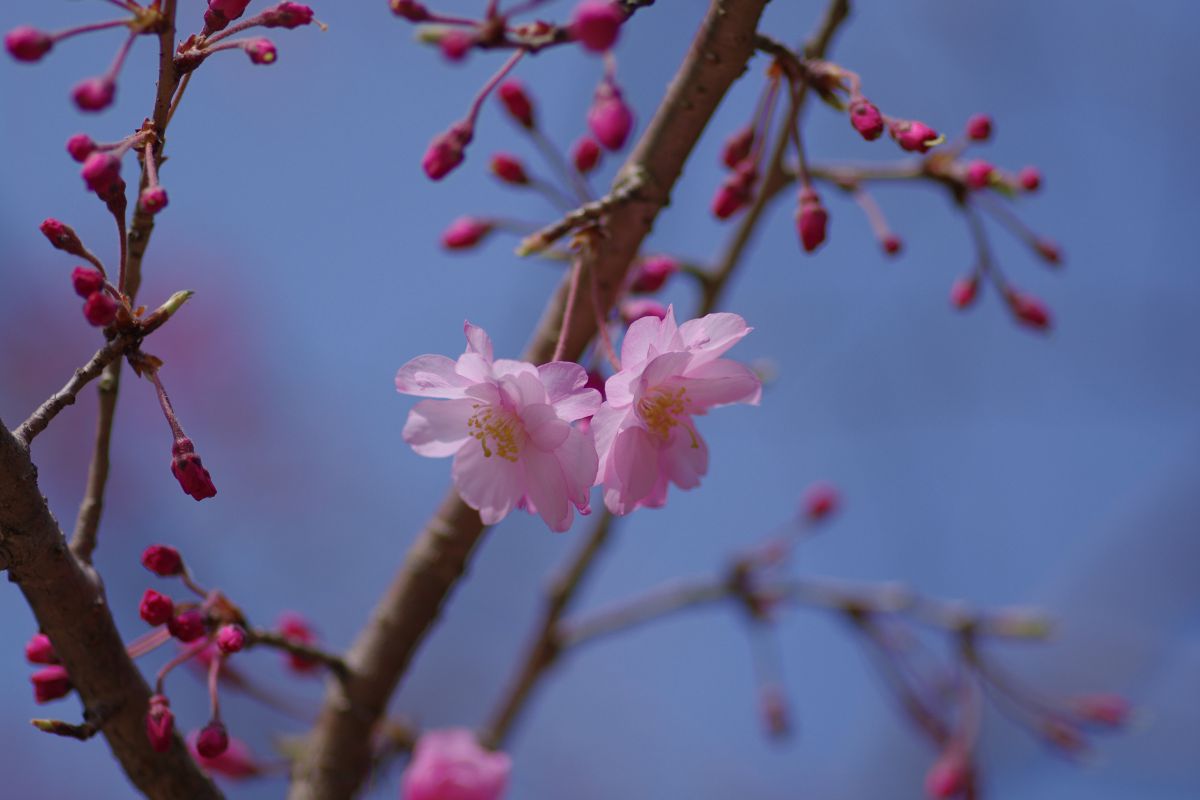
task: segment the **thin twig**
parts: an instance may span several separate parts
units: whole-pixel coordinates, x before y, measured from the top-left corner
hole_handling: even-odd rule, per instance
[[[91,381],[98,377],[107,365],[118,359],[131,342],[127,338],[119,336],[111,340],[95,354],[84,366],[77,369],[65,386],[41,404],[14,432],[15,437],[27,447],[64,408],[75,403],[78,393]]]
[[[619,183],[610,193],[600,199],[583,205],[567,214],[561,219],[543,228],[522,240],[515,252],[519,255],[526,256],[539,253],[570,233],[597,222],[606,214],[618,206],[637,198],[639,191],[643,188],[645,179],[641,173],[634,172],[629,179]]]
[[[297,642],[279,633],[261,629],[248,629],[247,646],[260,645],[284,651],[303,658],[318,662],[329,668],[332,673],[340,680],[345,680],[350,672],[346,663],[340,656],[310,645]]]

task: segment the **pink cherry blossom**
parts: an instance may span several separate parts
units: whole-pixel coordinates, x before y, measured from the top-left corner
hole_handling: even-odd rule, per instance
[[[402,800],[498,800],[504,793],[511,768],[510,758],[506,754],[490,752],[480,747],[472,733],[465,729],[446,729],[430,731],[422,735],[416,745],[413,757],[402,778]]]
[[[569,423],[596,413],[601,401],[598,391],[586,388],[587,374],[577,363],[553,362],[539,366],[519,361],[493,358],[493,346],[485,330],[466,322],[467,350],[456,361],[441,355],[422,355],[405,364],[395,377],[398,392],[427,397],[412,408],[402,436],[418,454],[433,457],[455,456],[451,474],[462,500],[479,512],[485,524],[497,524],[516,506],[541,515],[552,531],[567,531],[573,519],[572,504],[583,513],[589,513],[588,494],[596,476],[597,458],[591,439]]]
[[[622,369],[606,381],[606,402],[590,421],[599,459],[598,483],[605,485],[605,504],[615,514],[625,514],[640,506],[659,507],[665,503],[669,482],[684,490],[696,487],[708,468],[708,448],[694,426],[693,416],[706,414],[710,408],[735,403],[759,403],[762,382],[752,370],[737,362],[719,357],[752,330],[738,314],[716,313],[677,325],[672,307],[663,319],[645,317],[632,323],[624,339],[621,354]]]

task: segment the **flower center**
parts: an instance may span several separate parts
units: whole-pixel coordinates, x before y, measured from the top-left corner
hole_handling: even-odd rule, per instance
[[[478,404],[474,406],[478,411],[468,419],[468,434],[478,440],[481,444],[485,457],[497,456],[515,463],[518,459],[525,437],[524,429],[519,419],[511,413],[491,405]]]
[[[686,396],[686,388],[680,387],[674,390],[663,388],[657,389],[641,397],[637,403],[637,412],[649,431],[665,442],[668,439],[672,428],[681,423],[681,418],[690,414],[688,408],[692,400]]]

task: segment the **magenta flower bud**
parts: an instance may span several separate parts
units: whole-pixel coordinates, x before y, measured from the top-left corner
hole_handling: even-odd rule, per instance
[[[95,112],[101,111],[111,105],[115,96],[116,86],[114,81],[104,76],[86,79],[75,86],[72,93],[74,101],[79,108],[84,111]]]
[[[866,141],[873,141],[881,136],[885,127],[885,122],[883,116],[877,107],[863,96],[855,96],[851,101],[848,108],[849,117],[853,127]]]
[[[466,216],[455,219],[443,233],[441,242],[443,247],[449,250],[462,250],[472,248],[481,242],[493,229],[493,225],[486,221]]]
[[[841,505],[840,493],[833,484],[825,482],[819,482],[811,485],[804,492],[801,503],[801,510],[804,517],[811,522],[815,522],[825,519],[834,513]]]
[[[217,646],[222,653],[231,654],[239,652],[246,646],[246,631],[240,625],[228,624],[220,628],[216,637]]]
[[[672,275],[679,271],[679,262],[667,255],[658,255],[647,258],[637,263],[631,285],[631,291],[639,293],[652,293],[659,290]]]
[[[174,604],[172,599],[152,589],[147,589],[144,594],[139,607],[139,615],[148,625],[155,626],[166,624],[174,617]]]
[[[991,164],[985,161],[977,160],[972,162],[967,166],[966,179],[966,183],[971,189],[980,190],[985,188],[989,185],[995,170]]]
[[[745,160],[738,168],[725,179],[715,195],[711,207],[711,211],[715,217],[722,220],[727,219],[737,213],[750,202],[753,188],[758,176],[755,164]]]
[[[214,32],[222,30],[232,21],[242,16],[250,0],[209,0],[208,7],[203,17],[207,31]]]
[[[190,643],[203,637],[206,632],[205,618],[201,612],[195,609],[190,609],[172,617],[166,623],[170,634],[183,643]]]
[[[934,800],[946,800],[959,796],[966,788],[970,773],[970,766],[965,754],[959,748],[951,747],[941,754],[928,771],[925,780],[925,790],[928,797]]]
[[[905,151],[925,153],[933,146],[939,143],[942,137],[933,129],[920,122],[908,120],[892,120],[889,125],[890,134]]]
[[[177,440],[172,447],[171,471],[181,486],[184,492],[198,501],[215,496],[217,492],[208,471],[203,465],[199,456],[195,454],[192,442],[185,437]]]
[[[293,2],[281,2],[276,6],[261,13],[262,25],[267,28],[282,27],[288,29],[293,29],[297,27],[310,24],[314,18],[314,12],[309,6]]]
[[[628,325],[639,319],[646,317],[653,317],[661,320],[666,317],[668,310],[663,304],[648,298],[631,298],[621,302],[619,310],[622,321]]]
[[[807,186],[799,192],[799,204],[796,216],[797,228],[804,250],[810,253],[816,250],[826,239],[828,220],[828,213],[821,203],[819,196],[811,187]]]
[[[979,285],[977,276],[973,274],[969,276],[957,279],[953,284],[950,291],[950,302],[957,309],[962,310],[972,305],[977,298]]]
[[[633,126],[633,114],[623,100],[620,90],[611,81],[603,81],[597,89],[592,104],[587,115],[587,123],[594,137],[606,149],[614,151],[621,149],[625,143]]]
[[[33,673],[30,678],[33,685],[35,701],[40,704],[46,703],[66,696],[73,688],[66,670],[62,666],[52,665],[39,670]]]
[[[34,635],[26,645],[24,650],[26,659],[29,663],[50,665],[59,662],[49,637],[42,633]]]
[[[791,730],[789,709],[786,697],[778,685],[772,684],[763,687],[759,696],[760,713],[766,733],[771,737],[780,738],[787,736]]]
[[[430,730],[422,734],[414,749],[413,756],[403,774],[401,784],[401,800],[499,800],[505,791],[511,769],[511,759],[502,753],[488,751],[479,745],[473,733],[465,729]]]
[[[251,40],[242,45],[242,49],[246,52],[252,63],[268,65],[274,63],[277,59],[277,51],[275,45],[268,38],[260,37]]]
[[[174,716],[169,706],[169,701],[165,695],[155,694],[150,697],[146,721],[146,728],[147,736],[153,750],[159,753],[165,753],[170,749],[174,728]]]
[[[889,234],[883,238],[881,243],[884,250],[888,255],[896,255],[902,250],[903,244],[902,240],[895,234]]]
[[[80,297],[87,298],[94,294],[103,290],[105,283],[104,277],[97,269],[81,266],[74,269],[71,276],[72,283],[74,290]]]
[[[281,615],[279,626],[280,633],[287,639],[297,644],[306,645],[315,644],[317,637],[307,620],[301,615],[289,612]],[[299,673],[310,673],[320,667],[319,662],[301,655],[293,653],[286,653],[287,666],[293,671]]]
[[[86,298],[83,308],[85,319],[92,325],[98,327],[104,327],[112,323],[115,319],[118,307],[118,302],[102,291],[95,291]]]
[[[475,38],[471,33],[459,28],[453,28],[445,32],[440,38],[438,43],[443,56],[447,61],[458,62],[463,60],[475,42]]]
[[[212,720],[200,731],[196,738],[196,751],[204,758],[211,759],[220,756],[228,748],[229,740],[226,728],[219,720]]]
[[[390,0],[390,8],[395,15],[413,22],[422,22],[430,19],[430,14],[426,7],[421,3],[414,0]]]
[[[79,163],[83,163],[96,149],[97,145],[90,137],[85,134],[80,133],[69,138],[66,144],[66,148],[72,159]]]
[[[168,203],[168,196],[166,191],[160,186],[149,186],[141,192],[139,199],[139,206],[145,213],[153,215],[164,209]]]
[[[1036,167],[1028,166],[1021,169],[1018,173],[1018,181],[1025,190],[1030,192],[1038,190],[1041,186],[1042,178],[1040,171]]]
[[[53,48],[53,38],[48,34],[29,26],[20,26],[10,31],[5,37],[5,46],[12,57],[19,61],[28,62],[36,62]]]
[[[82,256],[85,251],[81,241],[75,231],[69,226],[55,218],[47,218],[40,224],[39,229],[55,249],[61,250],[70,254]]]
[[[736,169],[740,163],[749,157],[754,143],[754,128],[748,125],[730,135],[723,145],[721,158],[724,165],[731,169]]]
[[[532,100],[522,84],[516,80],[510,79],[501,84],[497,90],[497,96],[512,118],[526,128],[535,128],[535,115]]]
[[[992,134],[992,121],[991,117],[985,114],[978,114],[969,118],[966,125],[966,134],[968,139],[976,141],[984,141],[989,139]]]
[[[1128,723],[1131,716],[1131,708],[1128,700],[1118,694],[1093,694],[1077,697],[1070,703],[1076,715],[1087,722],[1107,727],[1116,728],[1121,727]]]
[[[1035,297],[1010,289],[1007,294],[1006,299],[1012,312],[1019,322],[1030,328],[1042,331],[1048,330],[1051,326],[1052,322],[1049,310],[1040,300]]]
[[[96,151],[89,155],[83,163],[81,174],[88,188],[98,194],[107,193],[120,179],[121,162],[116,156],[106,152]]]
[[[584,175],[590,172],[599,164],[601,153],[600,145],[591,137],[584,135],[574,144],[571,153],[572,161],[577,171]]]
[[[601,53],[611,49],[616,42],[625,16],[618,5],[610,0],[582,0],[575,9],[570,26],[571,35],[582,44],[584,48],[593,52]]]
[[[432,180],[440,180],[464,161],[464,150],[473,138],[473,131],[468,122],[460,122],[435,138],[424,155],[422,166],[427,176]]]
[[[264,772],[264,766],[257,761],[245,743],[234,737],[229,738],[226,750],[216,757],[207,758],[198,752],[197,747],[199,737],[196,731],[188,736],[187,744],[194,757],[205,771],[233,779],[242,779],[256,776]]]
[[[1051,241],[1044,239],[1039,239],[1034,242],[1034,247],[1036,251],[1043,260],[1052,265],[1059,265],[1062,261],[1062,253],[1058,245]]]
[[[152,545],[145,549],[141,558],[142,565],[151,572],[161,577],[169,577],[183,574],[184,566],[180,553],[173,547],[162,545]]]
[[[529,179],[522,162],[515,157],[504,153],[493,154],[490,164],[491,171],[503,182],[516,185],[525,185],[529,183]]]

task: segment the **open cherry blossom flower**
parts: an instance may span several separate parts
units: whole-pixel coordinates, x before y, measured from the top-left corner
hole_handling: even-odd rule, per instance
[[[738,314],[716,313],[677,326],[672,306],[663,319],[644,317],[631,324],[622,344],[622,369],[606,381],[606,402],[591,420],[590,427],[599,456],[598,482],[605,486],[605,504],[615,514],[625,514],[640,506],[659,507],[665,503],[669,482],[685,490],[697,487],[708,466],[708,447],[695,428],[693,417],[707,413],[710,408],[735,403],[759,403],[762,381],[748,366],[719,357],[752,330]]]
[[[421,400],[410,412],[402,437],[419,454],[432,457],[455,456],[451,474],[460,496],[489,526],[502,520],[514,506],[539,514],[553,531],[567,531],[573,519],[572,504],[583,513],[589,513],[588,496],[597,471],[597,456],[590,438],[569,423],[595,414],[602,402],[598,391],[586,387],[587,372],[576,363],[553,362],[536,367],[528,362],[493,358],[493,345],[485,331],[467,322],[464,327],[468,345],[457,361],[441,355],[422,355],[406,363],[395,376],[398,392],[435,399]]]
[[[511,759],[504,753],[490,752],[479,745],[471,731],[461,728],[428,731],[421,736],[416,745],[412,759],[402,777],[401,800],[498,800],[504,793],[511,768]]]

